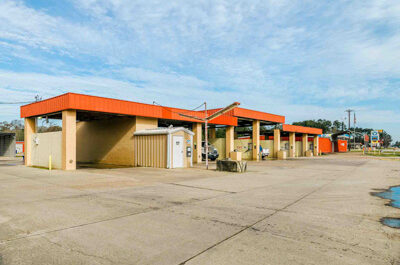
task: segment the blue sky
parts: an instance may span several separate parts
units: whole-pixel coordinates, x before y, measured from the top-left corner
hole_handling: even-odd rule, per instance
[[[30,101],[37,93],[45,99],[69,91],[150,103],[154,101],[166,105],[188,108],[197,106],[206,99],[211,107],[223,106],[237,100],[245,107],[285,115],[288,123],[299,120],[320,118],[342,120],[345,116],[344,109],[351,108],[357,111],[358,126],[387,130],[396,140],[400,139],[400,1],[370,0],[351,1],[241,0],[188,1],[56,0],[17,1],[1,0],[0,8],[0,101]],[[11,120],[19,117],[19,107],[15,105],[0,105],[0,120]]]

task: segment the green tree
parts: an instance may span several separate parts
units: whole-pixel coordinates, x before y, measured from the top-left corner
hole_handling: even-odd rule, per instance
[[[1,122],[0,123],[0,132],[12,132],[16,134],[16,141],[23,141],[24,139],[24,125],[22,121],[23,120],[14,120],[10,122],[5,121]]]
[[[380,135],[380,139],[383,140],[383,144],[382,144],[384,148],[385,148],[389,147],[392,141],[392,139],[391,135],[387,133],[387,132],[383,130],[382,134],[381,132]]]
[[[331,121],[323,119],[319,119],[317,120],[307,120],[298,122],[294,122],[291,124],[301,126],[319,128],[323,130],[323,133],[334,133],[339,132],[343,130],[346,130],[346,126],[340,121],[336,120],[332,123]],[[369,137],[374,129],[370,128],[364,128],[356,127],[348,129],[352,132],[354,131],[356,132],[355,137],[356,142],[364,143],[364,136],[366,133]],[[387,148],[391,144],[392,140],[391,135],[384,131],[380,135],[380,139],[383,140],[383,147]]]
[[[6,121],[0,122],[0,132],[11,132],[16,134],[16,141],[24,141],[24,124],[22,120],[13,120],[10,122]],[[43,125],[38,125],[37,130],[37,132],[41,133],[42,132],[50,132],[61,131],[62,127],[53,122],[48,122],[48,124],[44,118],[42,124]]]
[[[328,120],[323,119],[319,119],[317,120],[307,120],[299,122],[294,122],[291,124],[295,125],[307,127],[319,128],[323,130],[323,133],[328,133],[332,132],[332,122]]]
[[[332,124],[332,132],[334,133],[338,132],[342,130],[342,122],[338,121],[340,120],[335,120]]]

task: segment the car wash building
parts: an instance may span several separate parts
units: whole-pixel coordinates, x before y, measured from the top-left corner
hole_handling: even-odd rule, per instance
[[[60,168],[66,170],[74,170],[81,164],[106,164],[128,166],[144,166],[174,168],[179,167],[187,167],[193,164],[202,162],[202,144],[204,132],[204,123],[201,119],[205,117],[204,111],[195,111],[115,99],[71,93],[67,93],[56,97],[22,106],[21,111],[21,117],[25,119],[25,165],[30,166],[37,166],[48,167],[50,159],[53,168]],[[284,116],[237,107],[228,112],[209,121],[209,142],[215,143],[220,153],[220,158],[230,157],[233,152],[242,152],[246,154],[245,159],[252,160],[260,160],[260,147],[269,147],[271,151],[270,156],[278,158],[280,153],[285,152],[289,157],[318,155],[318,135],[322,133],[320,129],[288,125],[284,124],[285,120]],[[62,120],[62,131],[47,133],[37,133],[37,118],[55,119]],[[251,138],[244,143],[237,136],[237,130],[241,127],[251,128]],[[267,139],[260,129],[266,125],[273,126],[273,139]],[[216,129],[224,129],[224,138],[216,138]],[[177,144],[182,144],[179,153],[172,148]],[[207,111],[208,115],[218,112],[220,108]],[[288,137],[288,141],[281,141],[281,137]],[[314,142],[309,144],[309,138]]]

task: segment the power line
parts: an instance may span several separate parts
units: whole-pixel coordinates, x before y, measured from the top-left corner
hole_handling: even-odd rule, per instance
[[[170,112],[172,113],[179,114],[177,115],[188,113],[194,111],[198,109],[204,105],[204,103],[203,103],[197,107],[193,109],[182,112],[177,112],[172,110],[168,107],[164,106],[160,104],[155,101],[153,101],[153,104],[156,105],[160,106],[164,108]]]
[[[26,104],[42,101],[42,97],[38,95],[35,95],[35,100],[33,101],[17,102],[0,102],[0,105],[4,105],[11,104],[9,105],[16,104]]]
[[[25,104],[32,103],[35,101],[29,101],[25,102],[0,102],[1,105],[4,105],[11,104],[9,105],[14,104]]]

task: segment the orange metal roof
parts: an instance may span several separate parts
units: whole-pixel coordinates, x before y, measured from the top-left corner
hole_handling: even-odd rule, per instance
[[[282,126],[282,130],[286,132],[306,133],[309,134],[316,134],[318,135],[323,133],[322,129],[316,128],[308,127],[293,125],[283,124]]]
[[[284,116],[273,114],[253,110],[237,107],[225,114],[239,118],[243,118],[262,121],[278,123],[284,123],[285,121],[285,116]],[[222,109],[223,108],[218,108],[216,109],[212,109],[208,110],[208,115],[212,114]],[[200,111],[198,112],[204,113],[204,111]]]
[[[233,116],[247,118],[256,120],[273,122],[280,123],[284,123],[285,121],[285,116],[278,115],[247,109],[238,107],[238,108],[233,109],[232,112]]]
[[[201,118],[204,118],[204,111],[192,111],[181,109],[141,103],[123,100],[95,96],[72,93],[67,93],[62,95],[26,105],[21,106],[21,118],[44,115],[68,109],[72,109],[108,113],[157,118],[195,122],[200,122],[200,121],[179,115],[181,113]],[[237,126],[238,117],[246,118],[256,120],[280,123],[285,123],[285,117],[283,116],[252,110],[237,107],[231,111],[208,122],[213,124]],[[208,110],[208,114],[212,114],[221,108]]]
[[[44,115],[69,109],[119,114],[167,119],[195,122],[201,122],[197,120],[181,116],[178,113],[183,113],[197,117],[203,118],[204,114],[200,112],[168,107],[154,105],[122,100],[87,95],[72,93],[68,93],[51,98],[38,102],[32,103],[27,105],[21,106],[21,118]],[[211,124],[228,125],[237,126],[237,118],[228,114],[224,114],[210,121]]]

